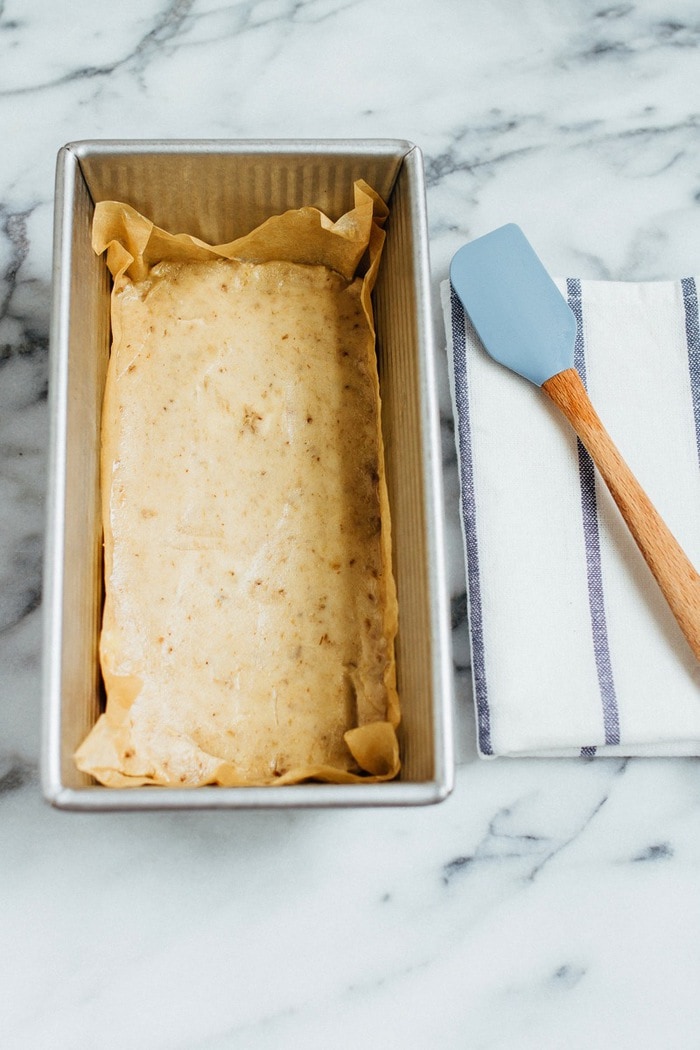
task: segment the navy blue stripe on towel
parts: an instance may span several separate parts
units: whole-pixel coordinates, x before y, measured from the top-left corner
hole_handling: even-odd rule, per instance
[[[586,557],[589,604],[595,661],[602,709],[606,745],[615,745],[620,743],[619,716],[609,648],[606,619],[594,466],[590,456],[580,441],[578,441],[578,455],[584,540]],[[576,318],[577,330],[574,352],[574,363],[585,387],[587,383],[581,285],[578,279],[568,278],[567,283],[567,293],[568,303]],[[594,751],[591,747],[582,748],[582,755],[590,756]]]
[[[681,283],[685,315],[685,324],[691,392],[694,415],[697,453],[700,466],[700,322],[698,308],[697,286],[694,278],[682,278]]]
[[[476,526],[476,511],[466,359],[465,316],[462,305],[453,288],[451,288],[451,312],[455,390],[457,410],[460,469],[461,508],[467,554],[467,581],[469,593],[469,618],[472,654],[472,663],[479,748],[483,755],[492,755],[491,729],[487,690],[478,548]]]

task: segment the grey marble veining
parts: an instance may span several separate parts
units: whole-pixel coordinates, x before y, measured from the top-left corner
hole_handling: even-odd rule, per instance
[[[443,341],[437,289],[459,244],[507,220],[521,223],[553,273],[626,281],[673,277],[700,271],[700,11],[690,0],[627,3],[398,0],[125,0],[120,4],[0,1],[0,567],[0,829],[1,1045],[57,1050],[83,1045],[178,1050],[315,1046],[506,1050],[651,1047],[688,1050],[698,1045],[700,798],[695,760],[479,761],[475,755],[456,469],[446,373],[441,395],[457,704],[457,790],[444,804],[426,810],[328,813],[75,815],[53,812],[40,798],[36,772],[39,741],[41,574],[47,432],[46,392],[55,152],[66,141],[89,137],[407,137],[423,148],[427,171],[436,330]]]

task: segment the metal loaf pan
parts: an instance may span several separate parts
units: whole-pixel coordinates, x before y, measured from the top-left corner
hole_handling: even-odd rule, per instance
[[[430,297],[428,242],[421,152],[411,142],[391,140],[188,140],[144,141],[80,141],[61,148],[57,162],[50,384],[51,440],[45,583],[44,709],[42,775],[44,796],[57,807],[84,810],[410,805],[438,802],[451,790],[453,771],[451,654],[444,565],[440,435]],[[352,206],[352,184],[357,177],[367,180],[390,205],[386,248],[374,296],[385,444],[400,616],[396,663],[402,707],[400,779],[382,784],[176,789],[158,788],[108,789],[76,770],[72,754],[97,717],[103,699],[97,651],[102,601],[102,562],[98,464],[101,406],[110,342],[110,282],[105,263],[91,250],[91,224],[95,203],[106,198],[128,202],[166,230],[188,232],[212,243],[223,243],[244,234],[271,215],[311,204],[335,218]]]

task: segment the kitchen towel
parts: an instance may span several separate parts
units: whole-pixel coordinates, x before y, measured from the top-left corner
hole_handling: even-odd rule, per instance
[[[440,286],[447,336],[460,481],[461,520],[465,548],[474,696],[481,756],[700,755],[700,669],[591,459],[568,424],[541,390],[493,361],[484,350],[448,280]],[[697,280],[636,283],[568,279],[556,281],[577,319],[575,364],[606,429],[696,568],[700,563],[700,335]]]

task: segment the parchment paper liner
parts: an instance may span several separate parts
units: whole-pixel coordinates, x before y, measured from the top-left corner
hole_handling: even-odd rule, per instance
[[[93,224],[93,248],[98,255],[104,253],[113,279],[113,298],[126,278],[136,282],[147,277],[150,267],[161,261],[206,261],[217,258],[236,259],[257,263],[277,261],[327,266],[348,280],[362,276],[361,300],[369,328],[374,337],[371,298],[385,237],[383,226],[389,212],[385,204],[367,184],[359,180],[354,187],[355,206],[335,223],[316,208],[301,208],[271,218],[247,235],[227,244],[212,246],[188,234],[170,234],[155,225],[127,204],[109,201],[97,204]],[[369,782],[391,779],[398,774],[400,763],[396,729],[400,716],[393,645],[397,627],[398,611],[391,565],[391,533],[381,430],[379,437],[378,491],[381,511],[385,630],[391,656],[385,674],[387,697],[386,719],[351,728],[345,734],[345,742],[362,772],[355,773],[325,765],[297,768],[263,782],[277,785],[290,784],[312,779],[332,783]],[[113,729],[128,715],[128,709],[110,710],[108,697],[108,715],[103,715],[76,753],[77,766],[110,787],[126,787],[165,782],[150,776],[127,776],[119,769],[121,759],[113,739]],[[239,779],[233,766],[223,760],[207,783],[236,787],[259,782]],[[119,341],[118,313],[113,313],[113,341]],[[375,372],[376,393],[379,400],[378,379]]]

